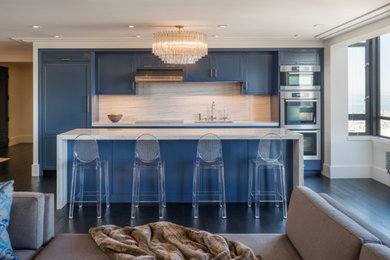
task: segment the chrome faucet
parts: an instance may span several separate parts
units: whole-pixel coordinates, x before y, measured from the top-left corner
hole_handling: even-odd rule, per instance
[[[211,115],[210,120],[215,120],[216,119],[215,112],[215,101],[213,101],[211,107]]]

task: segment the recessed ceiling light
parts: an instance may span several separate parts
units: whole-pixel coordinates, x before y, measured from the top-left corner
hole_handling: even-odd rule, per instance
[[[42,27],[38,25],[37,25],[33,25],[32,28],[34,29],[38,29]]]
[[[211,37],[216,38],[220,37],[218,36],[220,35],[211,35]]]
[[[136,26],[132,25],[127,26],[131,29],[136,28],[134,27]]]
[[[141,38],[141,36],[139,35],[135,35],[136,38]]]
[[[60,36],[59,35],[55,35],[54,38],[60,38]]]
[[[294,35],[295,39],[296,38],[300,36],[297,34]]]
[[[225,28],[228,26],[225,24],[221,24],[216,26],[219,28]]]

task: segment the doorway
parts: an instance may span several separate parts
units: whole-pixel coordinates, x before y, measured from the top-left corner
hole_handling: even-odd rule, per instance
[[[4,67],[0,67],[0,148],[8,147],[9,140],[8,135],[9,114],[8,109],[8,98],[9,100],[8,91],[8,80],[9,76],[8,72],[8,68]]]

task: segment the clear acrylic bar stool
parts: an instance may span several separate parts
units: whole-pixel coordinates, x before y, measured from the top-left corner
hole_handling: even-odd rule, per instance
[[[102,177],[104,170],[104,178],[105,194],[103,195],[106,199],[106,207],[110,208],[109,195],[109,183],[108,162],[100,159],[97,141],[93,137],[83,134],[76,137],[74,142],[73,159],[72,175],[69,210],[69,219],[73,219],[74,207],[74,203],[78,202],[80,209],[84,202],[91,202],[89,201],[84,201],[84,197],[89,196],[96,196],[97,214],[97,218],[101,218],[102,212],[102,186],[103,182]],[[84,191],[85,171],[97,174],[96,175],[96,191]],[[78,187],[78,192],[76,195],[77,185]],[[76,202],[76,196],[78,200]]]
[[[135,146],[135,154],[133,172],[132,197],[131,215],[131,219],[135,219],[136,211],[139,206],[140,200],[140,184],[141,172],[147,173],[151,171],[154,173],[157,173],[157,181],[159,212],[159,218],[162,219],[164,214],[163,210],[166,206],[165,178],[164,163],[161,158],[160,151],[159,143],[157,139],[153,135],[147,134],[143,134],[137,138]],[[144,196],[156,196],[156,194],[141,194]]]
[[[249,160],[248,199],[248,207],[251,207],[252,199],[253,197],[255,204],[255,218],[260,218],[260,202],[275,202],[275,206],[279,208],[279,203],[282,203],[283,211],[283,218],[287,217],[286,187],[284,162],[283,158],[282,141],[280,136],[276,134],[270,133],[264,136],[263,136],[258,145],[257,158]],[[261,191],[261,182],[266,180],[269,175],[266,176],[268,170],[272,170],[273,184],[273,190],[267,191]],[[264,182],[263,187],[267,186]],[[260,170],[264,168],[264,172]],[[265,176],[261,176],[263,172]],[[254,191],[253,188],[253,181],[254,183]],[[267,199],[261,199],[266,197]],[[275,199],[269,199],[271,197]]]
[[[221,213],[223,219],[227,218],[226,217],[226,207],[225,190],[224,167],[223,159],[222,154],[222,145],[220,140],[218,136],[211,133],[209,133],[202,136],[198,142],[197,150],[196,159],[194,166],[193,181],[193,198],[194,218],[198,218],[199,214],[199,207],[200,197],[204,196],[213,197],[219,196],[217,200],[202,200],[202,202],[219,202],[220,207],[222,212]],[[218,176],[218,191],[200,191],[201,182],[201,178],[202,170],[217,170]],[[202,174],[210,174],[211,172],[207,171]]]

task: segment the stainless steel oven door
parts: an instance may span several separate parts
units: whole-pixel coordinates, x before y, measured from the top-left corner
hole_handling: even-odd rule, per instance
[[[303,65],[299,66],[280,66],[280,90],[320,90],[321,82],[321,77],[320,66],[316,65]]]
[[[304,141],[304,160],[320,160],[321,158],[321,130],[296,130],[295,132],[301,133],[303,135]]]
[[[281,106],[280,105],[281,113],[281,126],[290,129],[319,129],[321,120],[321,107],[320,92],[281,92],[281,100],[280,98]]]

